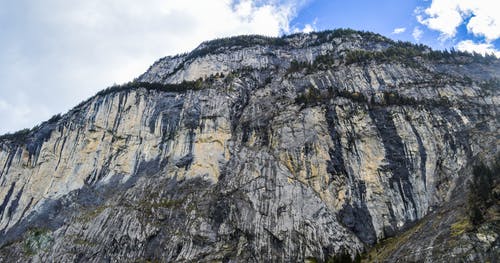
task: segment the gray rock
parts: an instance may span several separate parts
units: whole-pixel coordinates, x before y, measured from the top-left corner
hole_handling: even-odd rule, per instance
[[[185,91],[170,91],[141,84],[101,92],[54,121],[45,123],[22,138],[4,137],[0,142],[0,257],[1,261],[126,262],[140,260],[160,261],[289,262],[312,260],[322,261],[345,251],[353,257],[383,239],[397,234],[451,200],[453,191],[468,178],[467,169],[477,160],[490,161],[498,151],[498,87],[491,90],[481,87],[485,80],[500,76],[496,60],[490,63],[468,62],[467,55],[461,55],[467,68],[479,63],[484,70],[470,73],[445,60],[434,60],[422,54],[418,58],[373,60],[350,63],[347,56],[353,49],[379,53],[398,44],[370,33],[333,31],[325,33],[300,34],[277,39],[254,36],[206,42],[189,54],[162,58],[135,82],[174,84],[203,79],[201,89],[188,82]],[[498,251],[498,237],[485,230],[473,239]],[[457,255],[472,255],[463,261],[481,260],[481,252],[464,247]],[[433,261],[433,254],[421,252],[411,259]]]

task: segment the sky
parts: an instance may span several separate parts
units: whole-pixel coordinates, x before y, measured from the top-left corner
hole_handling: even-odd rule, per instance
[[[319,0],[133,0],[0,0],[0,134],[32,127],[58,113],[64,113],[100,90],[112,85],[131,81],[145,71],[155,61],[162,57],[190,51],[203,41],[223,37],[246,34],[258,34],[270,36],[342,28],[351,28],[379,33],[393,39],[425,44],[435,49],[454,49],[500,55],[500,4],[495,0]]]

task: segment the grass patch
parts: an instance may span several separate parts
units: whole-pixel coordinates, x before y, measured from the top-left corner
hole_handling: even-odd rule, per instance
[[[309,257],[307,258],[306,258],[304,262],[307,263],[318,263],[318,260],[315,258]]]
[[[80,220],[84,222],[88,222],[93,219],[95,218],[105,210],[105,209],[109,207],[105,205],[102,205],[98,206],[93,209],[89,209],[87,212],[83,213],[82,214],[79,218]]]
[[[140,209],[143,210],[148,210],[162,208],[170,208],[168,209],[176,208],[180,208],[184,202],[184,200],[182,199],[175,200],[171,199],[163,198],[156,202],[152,202],[149,200],[144,200],[138,203]]]
[[[90,246],[94,247],[98,245],[95,242],[89,241],[85,239],[81,238],[75,238],[74,240],[73,238],[73,243],[79,246]]]
[[[177,208],[181,207],[184,202],[184,200],[177,200],[165,199],[161,199],[158,203],[154,203],[153,202],[152,207],[157,208]]]
[[[473,229],[472,225],[470,221],[466,216],[450,226],[450,231],[452,237],[456,237],[461,235]]]
[[[377,244],[362,257],[362,262],[384,262],[398,249],[404,244],[408,242],[412,238],[415,233],[419,232],[426,223],[427,223],[428,219],[422,219],[412,227],[406,231],[394,237],[388,238],[383,240]]]

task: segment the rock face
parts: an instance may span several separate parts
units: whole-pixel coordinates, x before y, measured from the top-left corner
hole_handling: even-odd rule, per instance
[[[395,42],[375,34],[345,30],[272,38],[248,36],[206,42],[189,54],[163,58],[132,83],[103,91],[58,118],[54,118],[24,134],[3,136],[0,142],[0,260],[5,261],[119,262],[154,261],[292,262],[310,260],[325,261],[340,253],[348,253],[353,257],[385,238],[393,236],[455,199],[452,193],[466,184],[472,164],[478,160],[490,162],[498,151],[499,93],[500,61],[458,53],[447,54],[424,47]],[[485,235],[492,255],[499,255],[498,235]],[[431,252],[419,254],[411,260],[432,260],[440,258]]]

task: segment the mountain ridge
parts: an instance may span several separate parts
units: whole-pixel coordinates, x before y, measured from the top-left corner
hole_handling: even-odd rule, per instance
[[[133,82],[103,90],[63,115],[55,117],[34,129],[0,138],[0,198],[1,258],[98,262],[102,260],[221,261],[325,261],[346,253],[353,257],[384,239],[399,233],[450,201],[453,192],[463,188],[473,164],[479,161],[490,163],[498,151],[498,92],[499,60],[458,52],[435,52],[424,46],[391,41],[377,34],[347,30],[339,30],[275,38],[248,36],[204,42],[191,53],[160,59]],[[480,249],[467,259],[473,261],[498,253],[498,244],[472,240]],[[412,260],[441,259],[441,249],[435,253],[417,253]],[[464,256],[469,250],[448,255],[449,259]]]
[[[152,69],[154,65],[166,60],[184,57],[184,62],[188,62],[193,59],[207,55],[211,55],[224,52],[223,51],[213,52],[214,50],[222,48],[226,46],[232,47],[236,46],[242,48],[251,46],[266,45],[278,42],[277,46],[294,46],[287,41],[306,36],[313,36],[311,41],[308,37],[309,43],[304,46],[319,45],[334,38],[344,38],[348,39],[353,36],[357,37],[364,36],[372,40],[376,40],[389,45],[400,45],[417,49],[421,54],[439,58],[452,57],[458,63],[470,63],[474,61],[479,61],[483,63],[500,63],[494,56],[484,56],[477,54],[452,50],[451,52],[447,51],[432,50],[430,47],[420,44],[416,44],[409,42],[395,41],[376,33],[365,31],[360,31],[349,29],[337,29],[308,33],[299,33],[277,37],[271,37],[259,35],[243,35],[216,39],[203,42],[191,52],[164,57],[156,61],[149,67],[147,71],[132,81],[124,84],[111,86],[98,92],[93,96],[83,101],[72,109],[70,111],[74,110],[97,95],[101,95],[111,90],[119,90],[120,87],[127,87],[136,83],[140,80]],[[25,129],[0,135],[0,140],[14,134],[26,132],[26,128]],[[498,82],[499,72],[493,77],[482,79],[486,83],[489,81]],[[49,123],[59,118],[61,114],[56,114],[47,121]],[[161,82],[152,82],[151,84],[161,85]],[[245,45],[239,45],[236,43],[245,43]],[[40,126],[43,122],[33,128]],[[434,55],[428,55],[434,52]],[[248,42],[252,43],[249,46]],[[148,82],[142,83],[147,84]],[[458,61],[463,60],[463,62]]]

